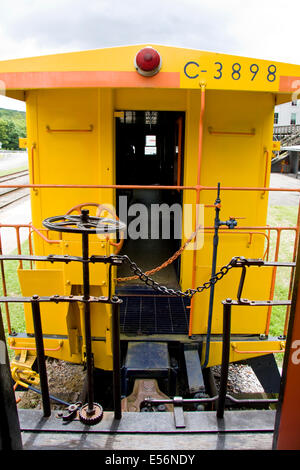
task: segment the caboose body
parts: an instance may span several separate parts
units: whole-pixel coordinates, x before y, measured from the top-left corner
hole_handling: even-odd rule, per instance
[[[216,271],[236,256],[266,259],[269,232],[267,226],[268,195],[273,141],[274,105],[291,100],[291,93],[296,91],[300,67],[276,62],[165,46],[153,46],[161,61],[155,70],[145,71],[136,62],[138,52],[150,47],[137,45],[6,61],[0,62],[0,77],[9,96],[26,101],[27,117],[27,144],[29,160],[33,254],[46,256],[51,254],[81,256],[81,241],[76,234],[52,232],[45,229],[42,221],[51,216],[78,212],[83,206],[93,214],[112,214],[127,223],[127,231],[118,237],[91,235],[89,249],[91,255],[127,254],[145,272],[157,267],[182,248],[196,228],[201,236],[196,247],[191,241],[174,261],[152,276],[159,284],[183,291],[202,285],[211,278],[216,206],[222,220],[237,220],[237,225],[233,230],[220,225]],[[202,366],[210,367],[221,363],[222,345],[222,300],[236,297],[241,270],[232,270],[215,285],[213,300],[208,289],[194,295],[191,303],[161,295],[139,280],[117,280],[134,275],[124,267],[113,268],[113,292],[123,300],[121,308],[121,344],[132,352],[138,343],[176,344],[184,348],[195,345]],[[45,351],[48,356],[79,364],[85,362],[84,313],[81,303],[41,303]],[[249,305],[235,308],[232,320],[230,361],[238,361],[282,350],[282,338],[267,337],[271,310],[266,306],[254,309]],[[79,263],[52,263],[37,261],[30,267],[19,266],[18,273],[23,296],[82,295],[82,271]],[[92,348],[95,368],[110,372],[113,366],[112,329],[112,313],[110,304],[91,304]],[[248,271],[242,296],[248,299],[269,299],[274,286],[273,272],[269,267],[257,266]],[[171,225],[170,236],[151,236],[151,230],[143,232],[151,221],[151,208],[169,207],[172,224],[179,220],[172,209],[176,206],[186,224],[181,236]],[[26,349],[28,358],[35,356],[34,332],[30,304],[25,304],[26,333],[9,336],[10,345],[15,348],[17,359]],[[109,267],[104,264],[90,265],[91,296],[107,296],[109,288]],[[209,337],[209,356],[206,355],[210,303],[214,300]],[[130,237],[129,229],[134,217],[140,217],[131,227],[144,236]],[[147,209],[145,219],[137,210],[139,203]],[[218,183],[220,186],[220,204],[216,205]]]

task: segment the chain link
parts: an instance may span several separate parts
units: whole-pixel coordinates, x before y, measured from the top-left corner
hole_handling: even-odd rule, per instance
[[[150,277],[139,268],[136,263],[131,260],[127,255],[115,255],[114,258],[120,259],[124,262],[128,263],[130,268],[137,277],[139,279],[147,285],[160,292],[164,294],[172,295],[180,297],[185,297],[192,298],[195,293],[200,293],[205,290],[209,289],[224,277],[228,273],[230,269],[236,265],[236,263],[240,258],[235,256],[228,264],[223,266],[215,275],[211,277],[209,281],[205,282],[202,286],[199,286],[193,289],[188,289],[184,291],[169,288],[160,284]]]
[[[150,270],[145,273],[148,277],[156,273],[165,268],[175,261],[182,253],[191,242],[197,235],[198,231],[202,228],[201,224],[196,227],[196,229],[181,247],[181,248],[174,253],[171,257],[160,265]],[[115,279],[117,282],[121,282],[134,280],[140,278],[138,277],[140,276],[136,275],[134,276],[124,277]]]

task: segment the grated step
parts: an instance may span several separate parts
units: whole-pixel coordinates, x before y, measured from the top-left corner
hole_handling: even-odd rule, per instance
[[[185,298],[168,296],[156,296],[150,295],[138,296],[131,295],[127,296],[118,296],[124,301],[120,306],[120,331],[124,334],[136,334],[140,335],[159,334],[188,334],[189,320],[189,306],[190,300]]]

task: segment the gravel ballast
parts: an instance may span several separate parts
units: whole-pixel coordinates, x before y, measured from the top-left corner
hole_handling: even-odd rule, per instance
[[[49,389],[50,394],[69,403],[75,403],[80,400],[86,376],[86,372],[82,366],[51,358],[47,358],[46,364],[47,366]],[[229,365],[228,382],[228,393],[232,394],[249,393],[263,393],[264,391],[261,385],[252,369],[249,365],[241,363],[232,363]],[[42,404],[41,395],[30,390],[28,391],[16,391],[16,397],[20,399],[18,406],[20,408],[29,408],[42,409]],[[215,381],[216,386],[218,391],[219,386],[221,366],[215,366],[211,368]],[[51,401],[51,409],[59,409],[64,406]]]

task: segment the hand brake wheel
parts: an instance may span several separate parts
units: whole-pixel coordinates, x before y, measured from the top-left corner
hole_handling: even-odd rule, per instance
[[[90,300],[89,265],[89,259],[88,236],[95,233],[104,234],[114,233],[120,230],[124,230],[126,226],[124,223],[118,220],[105,217],[95,217],[89,216],[89,211],[81,209],[81,215],[75,215],[69,214],[58,216],[50,217],[44,220],[43,224],[47,229],[61,232],[74,233],[78,233],[82,234],[83,288],[84,314],[85,320],[85,346],[88,392],[88,403],[82,406],[79,412],[79,417],[82,422],[86,424],[93,425],[97,423],[102,419],[103,410],[100,404],[94,402],[93,379],[93,362],[92,343],[89,298]]]
[[[92,207],[96,207],[96,217],[101,217],[101,213],[108,212],[114,219],[119,220],[118,216],[116,214],[115,210],[111,206],[92,202],[88,202],[86,203],[82,203],[72,207],[65,215],[69,215],[74,212],[81,213],[82,208]],[[107,234],[106,239],[109,243],[111,245],[115,247],[115,254],[119,254],[123,246],[124,242],[124,231],[120,228],[119,235],[119,242],[113,242]]]
[[[82,210],[80,215],[75,215],[69,214],[46,218],[43,222],[43,224],[47,229],[61,232],[74,233],[82,233],[92,234],[96,233],[103,234],[114,233],[121,230],[124,230],[126,227],[124,223],[118,220],[105,217],[99,217],[89,216],[89,210]]]

